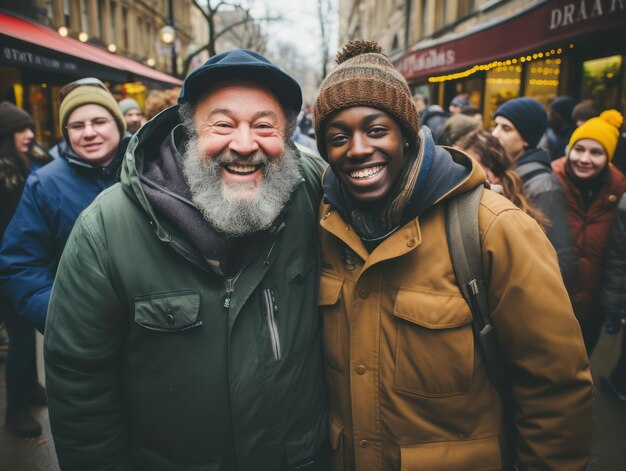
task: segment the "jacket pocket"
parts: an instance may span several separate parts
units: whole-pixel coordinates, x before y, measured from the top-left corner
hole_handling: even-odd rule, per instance
[[[397,332],[395,359],[394,390],[430,397],[443,397],[463,394],[468,391],[473,372],[474,356],[474,342],[471,324],[472,315],[464,299],[460,296],[441,295],[433,292],[401,289],[397,295],[393,313],[396,318]]]
[[[334,416],[329,422],[329,434],[331,451],[330,462],[332,471],[344,471],[344,425]]]
[[[438,442],[412,446],[401,447],[401,471],[498,471],[502,469],[498,437],[493,437],[459,441]]]
[[[323,349],[325,361],[328,366],[341,371],[341,342],[342,340],[341,319],[342,312],[340,300],[343,283],[343,281],[339,279],[323,275],[320,277],[319,299],[318,303],[322,317],[323,329]]]
[[[136,323],[145,328],[150,330],[162,332],[181,332],[202,325],[202,321],[198,319],[200,303],[200,294],[199,290],[186,290],[182,291],[152,294],[134,298],[134,319]]]

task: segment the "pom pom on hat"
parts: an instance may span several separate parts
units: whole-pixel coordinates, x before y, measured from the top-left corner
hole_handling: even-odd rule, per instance
[[[576,142],[582,139],[591,139],[596,141],[601,144],[604,148],[610,161],[613,157],[620,133],[619,130],[623,123],[623,116],[616,109],[613,109],[602,112],[599,117],[591,118],[575,130],[570,139],[569,144],[570,150]]]
[[[602,112],[599,117],[605,121],[615,127],[619,130],[623,124],[623,117],[616,109],[613,109]]]
[[[345,108],[361,106],[376,108],[386,112],[396,120],[410,139],[416,143],[419,130],[419,119],[410,89],[405,79],[393,65],[376,41],[354,40],[345,45],[336,57],[337,66],[324,80],[320,86],[320,91],[313,108],[313,118],[318,148],[322,157],[326,158],[325,140],[323,134],[327,120],[335,113]]]
[[[373,53],[384,54],[382,47],[375,41],[371,41],[359,39],[348,42],[336,55],[335,60],[336,64],[340,64],[352,58],[362,54]]]

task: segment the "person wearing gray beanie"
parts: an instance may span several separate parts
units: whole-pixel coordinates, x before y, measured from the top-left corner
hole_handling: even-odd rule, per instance
[[[569,294],[575,293],[578,276],[578,260],[567,214],[568,210],[565,192],[552,171],[550,155],[544,150],[536,147],[547,128],[547,114],[541,103],[532,98],[523,97],[506,101],[496,111],[494,116],[495,126],[491,133],[498,139],[509,156],[516,161],[516,170],[522,180],[525,194],[530,200],[548,219],[547,236],[557,252],[561,274]]]
[[[132,98],[125,98],[117,102],[126,124],[127,131],[133,134],[139,130],[144,121],[144,115],[138,102]]]

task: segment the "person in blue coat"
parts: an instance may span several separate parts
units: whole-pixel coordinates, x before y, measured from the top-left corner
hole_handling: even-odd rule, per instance
[[[0,254],[0,282],[16,313],[30,320],[39,331],[44,331],[47,308],[57,266],[68,237],[76,219],[100,192],[116,182],[118,171],[129,137],[126,133],[125,123],[117,103],[105,85],[96,78],[85,78],[69,84],[61,89],[59,117],[65,140],[60,147],[62,158],[57,159],[28,178],[18,207],[5,232]]]

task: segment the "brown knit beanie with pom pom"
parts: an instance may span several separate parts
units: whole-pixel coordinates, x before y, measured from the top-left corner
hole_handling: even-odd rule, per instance
[[[387,56],[383,54],[382,49],[376,41],[354,40],[346,44],[336,57],[337,67],[322,81],[319,94],[313,108],[313,119],[318,148],[322,156],[326,159],[325,143],[323,131],[327,121],[333,113],[346,108],[356,106],[370,106],[385,111],[398,121],[405,132],[416,142],[419,129],[418,113],[415,107],[409,87],[405,79],[393,65]]]

